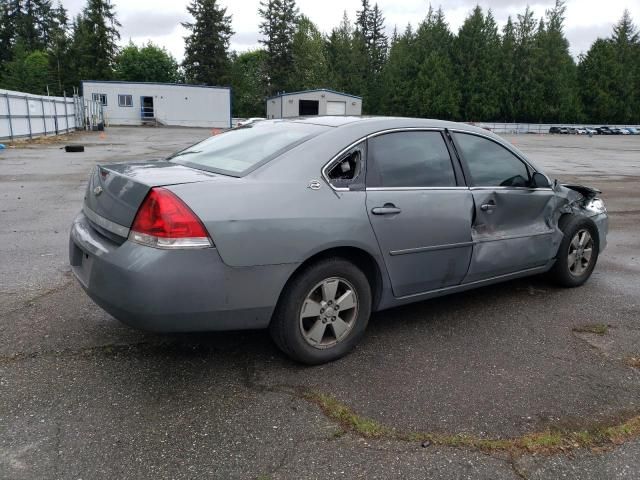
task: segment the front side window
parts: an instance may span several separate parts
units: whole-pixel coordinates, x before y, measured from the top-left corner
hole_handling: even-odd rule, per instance
[[[107,106],[107,95],[102,93],[93,93],[92,96],[93,101],[97,101],[100,105]]]
[[[327,131],[329,127],[319,125],[290,122],[257,122],[250,125],[232,129],[209,138],[171,156],[169,160],[199,169],[235,176],[241,176],[313,137]]]
[[[367,186],[392,188],[397,187],[447,187],[456,186],[456,180],[450,156],[443,137],[441,133],[436,131],[409,131],[389,133],[371,138],[368,142],[368,161]]]
[[[118,102],[120,107],[131,107],[133,106],[132,99],[132,95],[120,94],[118,96]]]
[[[529,171],[525,163],[505,148],[497,143],[482,137],[470,134],[455,133],[455,139],[458,147],[469,169],[474,186],[491,187],[527,187],[531,184]]]

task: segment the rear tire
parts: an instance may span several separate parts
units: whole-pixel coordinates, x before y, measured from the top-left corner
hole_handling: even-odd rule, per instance
[[[556,262],[548,274],[551,280],[564,287],[573,288],[583,285],[590,277],[596,265],[599,253],[599,233],[597,227],[593,221],[586,217],[568,215],[560,218],[559,227],[564,235],[558,251]]]
[[[372,300],[371,287],[364,273],[352,263],[342,258],[330,258],[308,266],[293,277],[282,294],[270,326],[270,332],[274,341],[281,350],[294,360],[309,365],[315,365],[333,361],[349,353],[362,338],[370,317]]]

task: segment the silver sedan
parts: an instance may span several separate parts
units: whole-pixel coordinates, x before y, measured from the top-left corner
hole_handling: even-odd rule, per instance
[[[114,317],[137,328],[166,332],[269,328],[277,345],[292,358],[311,365],[333,360],[349,352],[363,337],[371,312],[543,272],[562,286],[576,287],[588,280],[606,243],[608,219],[597,189],[554,182],[510,143],[486,131],[467,125],[431,120],[391,118],[322,117],[305,119],[263,121],[216,135],[162,160],[97,166],[91,175],[83,207],[73,224],[70,237],[70,262],[75,276],[92,299]]]

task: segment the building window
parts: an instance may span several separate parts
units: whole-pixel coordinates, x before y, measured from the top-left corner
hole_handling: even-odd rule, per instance
[[[118,96],[118,103],[120,107],[131,107],[133,106],[132,99],[132,95],[125,95],[121,94],[119,95]]]
[[[104,106],[107,106],[107,95],[102,93],[93,93],[92,96],[93,101],[97,101],[99,103]]]

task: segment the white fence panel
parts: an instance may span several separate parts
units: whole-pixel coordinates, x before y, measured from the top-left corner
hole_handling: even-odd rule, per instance
[[[73,97],[60,97],[42,96],[0,89],[0,139],[31,138],[39,136],[57,135],[77,129]]]

